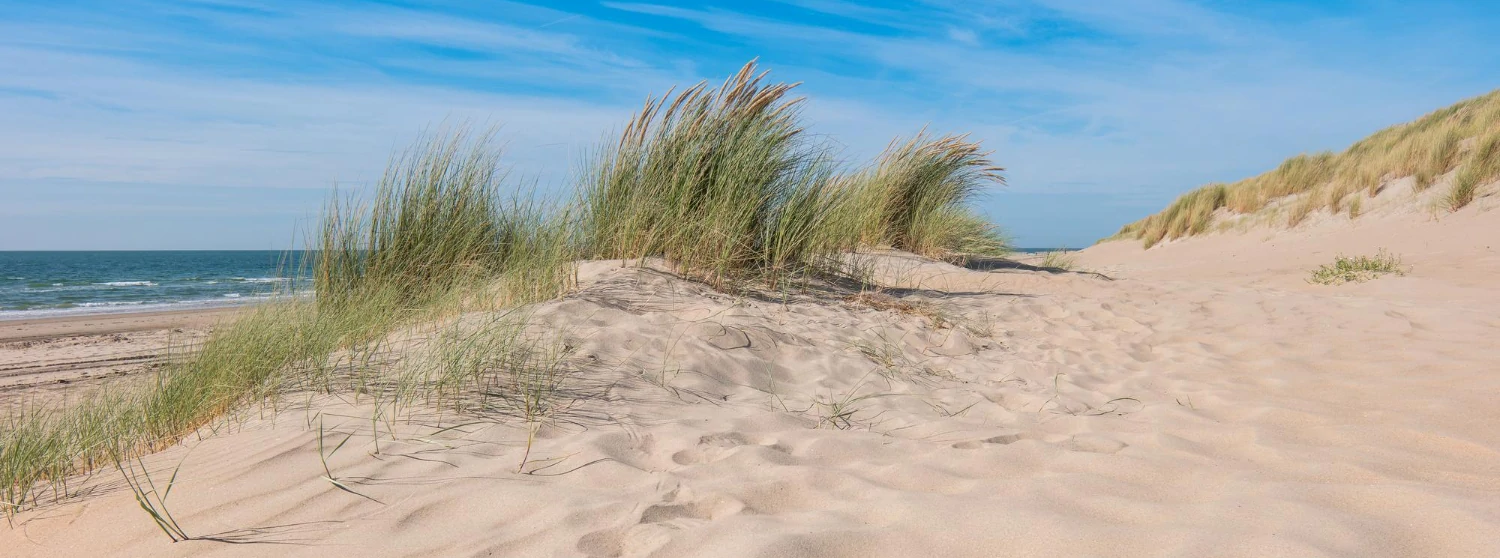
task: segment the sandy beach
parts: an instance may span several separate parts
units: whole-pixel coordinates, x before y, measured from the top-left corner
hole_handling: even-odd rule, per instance
[[[1500,544],[1500,395],[1499,247],[1500,214],[1482,204],[1436,222],[1420,215],[1395,215],[1288,231],[1211,235],[1143,251],[1137,242],[1106,243],[1078,253],[1076,267],[1105,275],[1014,267],[978,271],[898,254],[882,256],[882,269],[906,310],[861,301],[769,300],[728,296],[664,273],[607,262],[585,263],[577,292],[537,307],[534,319],[565,336],[583,364],[570,381],[573,404],[540,430],[524,466],[526,429],[506,420],[439,429],[431,416],[375,417],[360,399],[289,401],[279,414],[252,408],[220,422],[212,432],[145,459],[159,481],[177,471],[170,510],[195,540],[173,544],[152,525],[113,470],[83,480],[82,496],[22,514],[0,539],[9,556],[327,556],[1174,556],[1491,557]],[[1411,268],[1407,274],[1338,287],[1307,284],[1307,270],[1337,254],[1379,250],[1397,250]],[[207,322],[204,316],[125,317],[140,336]],[[49,328],[76,335],[92,324],[7,326],[12,339]],[[8,340],[6,362],[42,360],[46,345],[22,348]]]
[[[234,307],[203,310],[101,314],[0,321],[0,408],[9,408],[22,402],[48,402],[86,391],[100,384],[133,376],[150,369],[164,358],[169,347],[187,345],[202,339],[216,323],[233,315]]]

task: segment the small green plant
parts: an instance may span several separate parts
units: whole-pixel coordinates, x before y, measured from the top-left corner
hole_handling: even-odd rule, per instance
[[[1313,271],[1308,281],[1315,284],[1334,285],[1352,282],[1364,282],[1386,274],[1404,275],[1405,271],[1401,264],[1400,258],[1382,249],[1374,256],[1347,257],[1342,255],[1337,256],[1333,264],[1326,264]]]
[[[880,366],[883,374],[890,379],[899,376],[908,367],[908,360],[903,351],[897,344],[881,335],[879,343],[860,340],[855,341],[850,345],[867,358]]]

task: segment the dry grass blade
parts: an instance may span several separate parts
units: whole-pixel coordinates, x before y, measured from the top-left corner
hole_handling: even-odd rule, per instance
[[[340,449],[353,437],[352,433],[347,435],[332,451],[325,452],[324,444],[325,432],[322,418],[319,416],[318,450],[320,461],[326,473],[322,478],[338,489],[353,495],[384,505],[380,500],[354,490],[350,488],[333,475],[327,459]]]

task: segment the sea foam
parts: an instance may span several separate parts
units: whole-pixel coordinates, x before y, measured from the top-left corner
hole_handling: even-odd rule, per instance
[[[111,282],[99,283],[101,285],[113,287],[153,286],[157,286],[158,283],[151,281],[115,281]]]

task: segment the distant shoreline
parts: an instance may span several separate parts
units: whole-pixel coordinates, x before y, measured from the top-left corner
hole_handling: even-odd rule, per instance
[[[257,296],[218,300],[194,300],[156,303],[122,304],[110,306],[78,306],[66,308],[45,308],[21,310],[0,310],[0,324],[9,325],[13,322],[37,322],[49,320],[61,320],[129,315],[190,313],[242,308],[277,297]]]
[[[246,305],[222,307],[134,312],[124,312],[12,319],[0,319],[0,342],[11,342],[46,339],[79,335],[93,335],[178,328],[206,328],[232,315]]]

